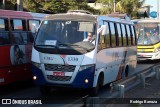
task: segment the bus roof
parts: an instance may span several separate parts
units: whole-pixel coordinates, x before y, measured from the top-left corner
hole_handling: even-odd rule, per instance
[[[149,18],[145,19],[136,19],[131,21],[135,23],[135,24],[140,23],[147,23],[160,22],[160,19],[156,19]]]
[[[40,13],[36,13],[28,12],[20,11],[6,10],[0,9],[0,17],[15,17],[13,18],[20,17],[33,18],[43,18],[43,17],[48,15],[49,14]]]
[[[104,20],[109,21],[121,23],[134,24],[131,20],[127,20],[119,18],[113,17],[115,18],[108,16],[104,16],[106,15],[102,16],[98,16],[98,20],[101,21],[99,20]]]
[[[43,19],[52,20],[76,20],[89,21],[96,21],[96,16],[87,14],[76,14],[68,13],[65,13],[61,14],[57,14],[49,15]]]
[[[107,15],[102,16],[89,14],[85,14],[71,13],[61,13],[63,14],[57,14],[49,15],[43,19],[46,20],[44,19],[49,20],[77,20],[81,21],[79,20],[84,21],[97,21],[104,20],[109,21],[118,22],[132,24],[134,23],[129,20],[122,19],[113,17],[105,16]]]

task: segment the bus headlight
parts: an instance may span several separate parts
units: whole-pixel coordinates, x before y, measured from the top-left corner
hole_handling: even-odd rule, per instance
[[[40,69],[41,69],[41,64],[40,63],[32,62],[33,65]]]
[[[85,79],[85,82],[86,84],[90,82],[89,81],[88,79]]]
[[[95,65],[96,64],[91,64],[89,65],[81,65],[79,69],[79,71],[82,71],[88,68],[94,67]]]
[[[36,80],[38,78],[35,76],[33,76],[33,80]]]
[[[160,47],[159,47],[155,49],[154,52],[156,52],[160,51]]]

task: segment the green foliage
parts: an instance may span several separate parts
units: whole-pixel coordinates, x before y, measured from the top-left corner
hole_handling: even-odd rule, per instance
[[[113,12],[114,7],[113,9],[114,5],[114,0],[97,0],[96,3],[102,3],[102,7],[103,6],[101,10],[100,8],[100,14],[104,14],[102,15],[107,14],[111,14],[109,13]],[[116,2],[119,2],[121,0],[116,0]]]
[[[57,0],[59,1],[55,0],[49,0],[51,1],[41,3],[42,7],[43,5],[42,9],[45,10],[50,11],[54,13],[65,13],[69,10],[76,10],[78,9],[87,10],[91,12],[96,12],[96,10],[87,5],[87,1],[85,0],[80,0],[82,1],[78,0]]]
[[[39,8],[41,7],[40,2],[39,0],[23,0],[23,5],[24,11],[35,12],[40,12]]]
[[[54,13],[64,13],[68,8],[68,4],[69,6],[68,2],[65,2],[65,0],[58,1],[56,0],[52,0],[47,2],[43,2],[40,4],[44,7],[41,8],[44,10],[50,11]]]
[[[121,13],[126,13],[130,15],[131,17],[136,18],[137,18],[137,14],[140,7],[141,9],[141,7],[145,1],[146,0],[122,0],[124,1],[119,1],[117,4],[117,11]]]
[[[5,9],[8,10],[15,10],[16,6],[17,5],[15,5],[17,0],[6,0],[5,3]],[[3,1],[1,0],[0,10],[1,9],[3,9],[3,3],[2,5]]]
[[[130,16],[135,18],[137,17],[138,9],[141,8],[141,7],[145,1],[146,0],[115,0],[116,2],[116,12],[125,13],[126,13]],[[102,3],[103,7],[100,11],[101,14],[108,14],[112,12],[113,12],[114,6],[114,0],[97,0],[96,3]]]
[[[69,10],[78,10],[76,9],[83,10],[87,10],[93,13],[94,14],[99,14],[99,13],[103,15],[108,14],[112,12],[113,12],[113,10],[114,0],[96,0],[96,3],[102,3],[102,9],[98,10],[95,9],[89,6],[88,7],[87,0],[42,0],[23,0],[23,5],[24,11],[35,12],[52,13],[65,13]],[[142,6],[145,1],[146,0],[115,0],[116,2],[116,11],[122,13],[126,13],[130,15],[132,17],[137,18],[138,9]],[[16,4],[17,0],[6,0],[6,9],[8,9],[15,10],[16,6]],[[0,6],[1,9],[3,7],[1,3]]]

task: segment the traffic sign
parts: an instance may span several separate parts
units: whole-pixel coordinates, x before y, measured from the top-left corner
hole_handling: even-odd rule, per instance
[[[150,11],[150,17],[155,18],[157,17],[157,12],[156,11],[152,11],[151,13]]]

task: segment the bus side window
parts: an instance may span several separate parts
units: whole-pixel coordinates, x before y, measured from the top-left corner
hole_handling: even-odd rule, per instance
[[[131,45],[134,45],[133,40],[133,36],[131,26],[133,25],[129,25],[129,27],[131,35]]]
[[[0,18],[0,45],[3,45],[10,44],[9,33],[8,19],[4,18]]]
[[[127,41],[126,32],[124,24],[121,24],[122,33],[123,41],[123,46],[127,46]]]
[[[116,46],[116,38],[115,31],[115,27],[113,22],[109,22],[110,27],[111,39],[111,46],[114,47]]]
[[[111,38],[110,35],[108,22],[104,22],[104,25],[106,25],[106,29],[104,30],[106,30],[106,34],[104,35],[105,39],[105,44],[106,46],[104,47],[110,47],[111,41],[110,42]]]
[[[25,24],[24,26],[25,21],[21,19],[11,19],[12,32],[13,31],[21,31],[26,30]]]
[[[110,47],[110,37],[109,30],[109,26],[107,21],[103,21],[105,22],[103,23],[105,27],[104,28],[100,34],[99,35],[99,41],[98,44],[99,42],[98,46],[99,50],[104,49],[108,47]]]
[[[11,31],[12,35],[11,33],[12,37],[12,42],[15,44],[27,44],[28,40],[27,39],[27,32],[26,25],[26,21],[22,19],[11,19],[12,33]]]
[[[34,36],[32,37],[34,38],[40,24],[40,20],[30,19],[28,21],[28,26],[29,32],[30,32],[32,33],[28,35],[30,35]],[[32,40],[31,39],[31,41],[32,41]]]
[[[0,31],[9,31],[8,19],[6,18],[0,18]]]
[[[119,41],[118,42],[119,44],[117,45],[122,46],[123,44],[122,39],[122,35],[120,25],[118,22],[116,25],[117,29],[118,39]]]
[[[99,37],[98,40],[98,51],[103,50],[101,49],[105,48],[105,44],[103,43],[105,42],[104,37],[106,35],[102,34],[102,31],[101,31],[98,36]],[[101,28],[101,25],[98,27]]]
[[[133,45],[136,45],[136,36],[134,30],[134,26],[131,26],[132,37]]]
[[[129,25],[126,25],[127,35],[128,40],[128,44],[129,46],[132,45],[131,39],[132,41],[131,36],[131,34]]]

